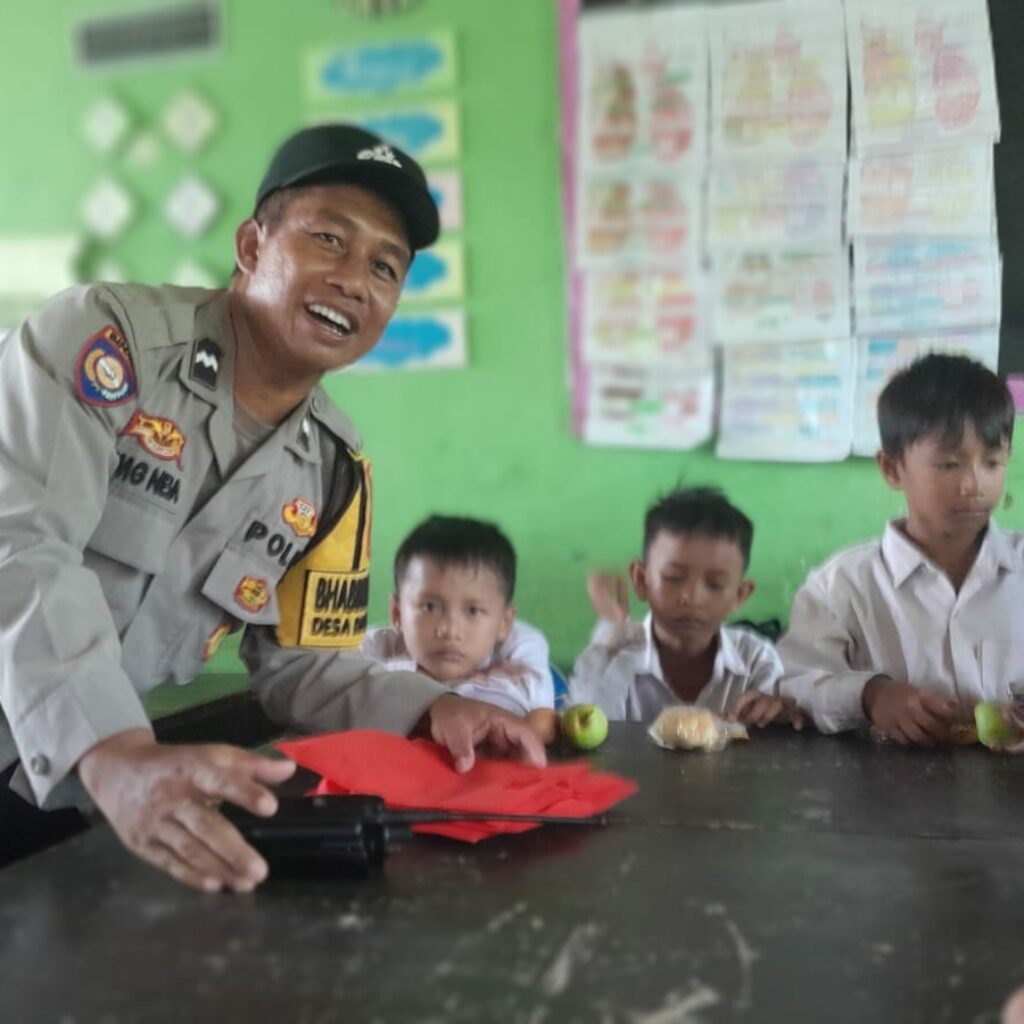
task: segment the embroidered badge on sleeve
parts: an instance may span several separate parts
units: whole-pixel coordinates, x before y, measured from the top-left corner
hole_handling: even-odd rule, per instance
[[[182,469],[182,454],[186,439],[181,429],[170,419],[150,415],[137,408],[126,427],[121,431],[121,436],[134,436],[146,452],[163,461],[173,461]]]
[[[237,604],[248,612],[255,614],[262,610],[268,603],[270,596],[270,587],[267,579],[251,576],[245,576],[239,582],[234,593],[234,598]]]
[[[318,518],[316,509],[313,504],[301,498],[296,498],[282,508],[282,517],[284,521],[292,530],[296,536],[305,538],[313,536],[316,530]]]
[[[134,370],[128,345],[119,330],[112,325],[106,325],[99,332],[88,339],[79,353],[75,375],[76,391],[80,399],[87,404],[98,406],[116,406],[133,398],[137,392]]]

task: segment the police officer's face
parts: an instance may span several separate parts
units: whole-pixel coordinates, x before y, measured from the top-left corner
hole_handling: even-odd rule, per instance
[[[324,185],[298,189],[288,197],[279,215],[262,225],[250,220],[238,230],[238,258],[251,313],[250,329],[265,355],[301,372],[319,374],[351,364],[375,346],[395,309],[411,258],[404,227],[395,209],[374,193],[355,185]]]

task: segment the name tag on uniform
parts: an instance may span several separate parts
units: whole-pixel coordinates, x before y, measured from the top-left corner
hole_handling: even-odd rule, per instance
[[[296,641],[299,646],[342,648],[358,647],[366,631],[368,610],[369,576],[367,571],[345,572],[307,570],[304,591],[295,625]],[[281,608],[282,629],[286,628],[286,620],[291,618],[291,609]]]

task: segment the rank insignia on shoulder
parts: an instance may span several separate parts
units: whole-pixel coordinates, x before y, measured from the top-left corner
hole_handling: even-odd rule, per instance
[[[201,339],[194,345],[190,373],[190,377],[211,390],[215,390],[223,355],[221,347],[215,342],[209,339]]]
[[[282,517],[284,521],[292,530],[296,536],[305,538],[313,536],[316,530],[318,521],[317,511],[313,504],[301,498],[296,498],[282,508]]]
[[[99,406],[115,406],[130,400],[137,392],[134,370],[128,346],[119,330],[112,325],[106,325],[96,334],[87,340],[79,354],[75,373],[76,391],[80,399],[87,404]]]
[[[164,461],[174,461],[180,469],[182,465],[181,458],[186,439],[180,428],[170,419],[150,415],[137,408],[126,427],[121,431],[121,436],[134,436],[148,453]]]
[[[211,634],[205,642],[201,659],[205,662],[211,659],[219,648],[224,639],[231,634],[233,626],[232,620],[228,619],[221,623]]]
[[[250,576],[244,576],[239,582],[234,593],[234,599],[239,606],[251,613],[259,613],[267,604],[270,597],[270,585],[266,579]]]

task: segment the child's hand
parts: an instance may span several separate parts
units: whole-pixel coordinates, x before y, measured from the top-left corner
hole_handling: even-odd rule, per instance
[[[862,696],[864,710],[872,724],[886,737],[906,745],[930,746],[947,741],[950,725],[956,720],[958,710],[956,702],[935,690],[915,686],[911,683],[894,680],[885,676],[875,676],[865,685]]]
[[[797,730],[801,730],[805,723],[805,716],[792,698],[762,693],[752,690],[741,695],[733,704],[724,717],[728,721],[735,721],[747,726],[763,727],[770,724],[790,725]]]
[[[619,573],[596,572],[589,575],[587,581],[587,591],[593,608],[600,619],[619,624],[626,622],[629,616],[628,589],[626,577]]]

